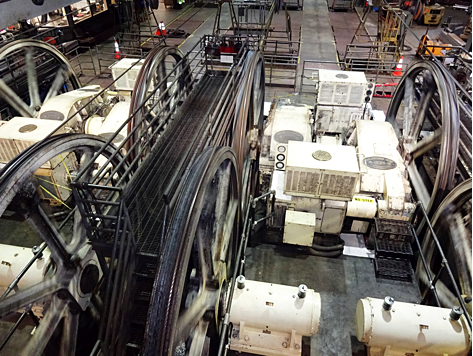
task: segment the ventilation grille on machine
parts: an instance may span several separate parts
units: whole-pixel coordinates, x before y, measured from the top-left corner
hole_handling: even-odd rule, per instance
[[[285,193],[294,195],[301,194],[305,196],[322,197],[329,197],[345,199],[351,199],[353,195],[357,178],[352,176],[348,176],[318,172],[308,172],[292,168],[288,168],[286,172],[285,189]]]
[[[0,126],[0,163],[7,163],[20,153],[42,139],[58,126],[58,121],[53,120],[18,117],[17,116]],[[61,127],[57,133],[65,133],[65,128]]]
[[[352,199],[360,173],[355,148],[350,146],[345,146],[331,145],[308,142],[300,142],[290,141],[287,149],[288,153],[287,157],[286,170],[284,185],[284,194],[314,198],[342,200],[348,201]]]
[[[0,163],[7,163],[20,153],[29,147],[37,142],[24,141],[16,140],[15,141],[7,139],[0,139]]]
[[[124,58],[110,66],[109,69],[111,69],[113,79],[116,80],[115,87],[119,90],[133,90],[138,74],[145,60],[140,60],[129,58]],[[124,76],[120,77],[120,76],[127,71],[127,72]]]
[[[348,105],[352,105],[356,106],[361,101],[359,100],[364,101],[364,95],[365,87],[360,85],[358,86],[351,86],[350,95],[348,101]]]
[[[321,84],[319,91],[318,103],[320,104],[325,103],[330,103],[334,100],[332,100],[334,91],[334,85],[329,83],[325,83],[327,84]]]
[[[360,105],[364,102],[365,86],[363,85],[349,84],[345,84],[323,83],[320,87],[318,99],[318,105],[337,105],[356,106]]]
[[[355,121],[363,120],[365,118],[361,117],[363,116],[363,113],[352,113],[350,116],[350,122]]]
[[[343,198],[347,198],[351,199],[353,195],[356,182],[356,178],[351,176],[346,176],[334,174],[324,174],[322,179],[322,183],[320,189],[320,196],[330,196]]]
[[[364,73],[360,72],[341,71],[333,70],[320,69],[317,76],[319,85],[317,99],[317,105],[330,105],[353,106],[359,106],[368,101],[370,101],[373,94],[373,83],[368,82]]]
[[[307,172],[296,169],[290,169],[286,170],[285,192],[306,193],[312,195],[318,195],[320,182],[320,174],[315,172]]]

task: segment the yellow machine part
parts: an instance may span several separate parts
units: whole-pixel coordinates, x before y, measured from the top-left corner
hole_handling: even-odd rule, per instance
[[[385,14],[384,20],[382,23],[382,27],[379,31],[381,35],[381,41],[391,43],[397,45],[398,40],[398,36],[401,24],[400,16],[404,10],[398,9],[394,9],[386,7],[383,7],[382,11],[386,13]]]
[[[433,55],[439,57],[443,57],[444,55],[441,50],[448,50],[452,49],[447,45],[444,45],[444,44],[438,41],[431,40],[427,35],[422,36],[422,37],[417,50],[416,55],[420,56],[429,54],[428,52],[424,46],[424,44]]]
[[[436,4],[434,5],[426,5],[424,8],[423,20],[423,24],[428,25],[438,25],[443,17],[443,16],[445,12],[445,7]]]

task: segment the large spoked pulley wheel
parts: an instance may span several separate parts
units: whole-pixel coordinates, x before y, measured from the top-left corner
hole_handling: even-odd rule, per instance
[[[468,179],[453,189],[441,203],[431,219],[432,226],[437,236],[441,237],[440,242],[455,276],[456,282],[465,298],[471,298],[472,292],[472,197],[472,180]],[[457,303],[452,284],[446,272],[442,272],[442,259],[431,234],[429,229],[423,240],[422,247],[431,277],[435,278],[439,274],[436,286],[439,299],[443,307],[451,307]],[[427,276],[420,260],[417,264],[416,273],[420,282],[420,286],[424,294],[430,290]]]
[[[45,101],[59,94],[81,88],[80,82],[66,57],[55,48],[49,44],[36,40],[27,39],[15,41],[0,48],[0,107],[7,104],[13,109],[11,116],[33,117],[37,115]]]
[[[431,215],[448,193],[456,184],[459,144],[460,120],[455,87],[451,79],[441,66],[431,61],[418,61],[411,65],[399,83],[387,113],[387,121],[391,122],[399,138],[399,147],[402,155],[406,162],[410,181],[417,197],[426,207],[427,212]]]
[[[129,134],[137,126],[135,132],[127,144],[129,150],[134,143],[139,142],[132,150],[132,156],[143,155],[150,150],[169,121],[169,117],[173,109],[180,101],[184,100],[190,91],[192,80],[189,68],[182,52],[174,47],[156,47],[147,56],[137,77],[131,100],[129,115],[133,116],[128,125]]]
[[[0,319],[10,314],[39,308],[40,320],[33,335],[28,337],[21,355],[57,355],[70,355],[90,353],[92,345],[88,342],[77,343],[77,334],[86,335],[84,339],[93,343],[94,332],[89,335],[87,330],[97,330],[92,325],[98,325],[97,311],[101,308],[90,304],[93,297],[98,295],[104,273],[101,266],[105,265],[105,259],[94,251],[86,236],[71,188],[71,184],[77,172],[89,162],[105,144],[106,140],[95,136],[80,134],[65,134],[53,136],[29,147],[3,168],[0,172],[0,243],[29,248],[36,246],[36,254],[40,249],[42,257],[37,259],[25,275],[14,288],[7,288],[17,275],[12,275],[10,280],[1,279],[1,286],[4,292],[0,298]],[[97,158],[97,162],[105,161],[113,155],[116,149],[108,145]],[[98,166],[92,164],[90,168],[83,176],[84,183],[91,178]],[[15,261],[10,261],[17,272],[25,266],[14,265]],[[117,156],[117,161],[110,162],[111,167],[116,166],[121,158]],[[22,230],[21,239],[17,234]],[[85,329],[80,325],[88,325]],[[4,346],[8,349],[8,341]]]
[[[250,52],[246,65],[247,75],[243,84],[238,94],[236,105],[236,114],[235,124],[233,129],[234,135],[232,142],[232,146],[236,154],[238,170],[242,180],[242,197],[247,200],[242,200],[242,212],[246,209],[247,201],[251,194],[254,198],[257,194],[259,173],[259,159],[264,129],[264,94],[265,82],[264,59],[261,53],[257,52]]]
[[[185,183],[171,220],[162,253],[149,310],[144,355],[212,355],[211,349],[218,346],[218,333],[221,317],[224,313],[227,278],[231,275],[238,234],[239,214],[239,180],[237,175],[235,155],[230,148],[215,148],[206,149],[193,165],[185,179]]]

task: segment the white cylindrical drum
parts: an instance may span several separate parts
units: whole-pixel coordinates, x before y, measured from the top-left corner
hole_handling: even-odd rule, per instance
[[[299,288],[275,284],[246,280],[244,288],[240,289],[236,288],[234,293],[230,316],[230,321],[235,324],[239,324],[244,321],[246,327],[259,328],[262,330],[268,330],[289,333],[295,330],[297,334],[305,336],[316,334],[318,330],[321,310],[321,304],[320,295],[311,289],[306,290],[304,298],[299,297]]]
[[[383,299],[366,298],[358,301],[356,309],[356,332],[358,340],[372,348],[376,347],[383,348],[389,346],[389,355],[399,355],[409,354],[418,355],[467,355],[471,347],[471,335],[464,316],[457,321],[452,320],[449,316],[451,309],[399,302],[395,301],[390,310],[383,310]]]
[[[102,117],[97,116],[93,116],[86,120],[84,127],[84,132],[87,134],[98,135],[103,124],[104,118]]]
[[[94,134],[101,136],[107,140],[114,135],[123,123],[127,120],[130,107],[130,102],[117,102],[113,107],[110,112],[105,119],[99,131]],[[126,124],[121,130],[118,135],[114,138],[113,143],[117,146],[126,138],[128,129]]]
[[[347,207],[347,216],[351,217],[366,218],[374,218],[376,214],[377,210],[377,204],[374,198],[361,196],[355,196],[352,201],[348,202]]]
[[[34,255],[31,248],[22,247],[0,244],[0,289],[6,289],[10,284],[18,275],[33,257]],[[21,290],[36,284],[42,281],[47,268],[50,262],[50,251],[44,250],[42,259],[37,259],[18,283],[18,288]]]

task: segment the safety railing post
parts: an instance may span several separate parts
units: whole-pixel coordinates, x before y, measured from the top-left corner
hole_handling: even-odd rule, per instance
[[[76,59],[77,57],[78,64],[80,71],[80,75],[84,75],[83,68],[82,69],[82,64],[79,52],[78,51],[78,46],[75,50],[76,54]]]
[[[94,74],[95,75],[97,75],[98,74],[96,68],[95,63],[92,52],[91,48],[89,48],[88,51],[91,61]]]

